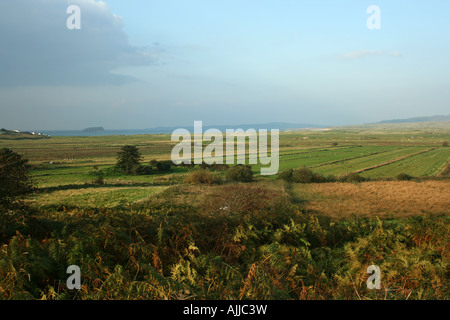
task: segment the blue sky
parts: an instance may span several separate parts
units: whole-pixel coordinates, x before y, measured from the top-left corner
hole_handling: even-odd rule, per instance
[[[91,126],[103,126],[108,129],[122,129],[193,125],[193,120],[202,120],[205,125],[233,125],[269,122],[314,123],[328,125],[358,124],[394,118],[402,118],[450,113],[450,40],[450,1],[438,0],[428,2],[391,0],[385,1],[215,0],[203,1],[93,0],[5,0],[0,3],[0,20],[1,32],[0,68],[0,127],[23,130],[80,129]],[[68,30],[65,25],[67,17],[66,9],[72,3],[81,7],[81,30]],[[369,30],[365,24],[370,15],[365,11],[371,4],[381,8],[381,30]]]

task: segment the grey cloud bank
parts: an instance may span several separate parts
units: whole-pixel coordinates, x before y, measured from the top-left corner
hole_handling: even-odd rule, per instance
[[[158,45],[153,48],[140,48],[130,45],[127,36],[122,29],[123,23],[121,18],[113,14],[104,2],[97,2],[90,0],[76,0],[69,3],[79,5],[81,12],[81,30],[68,30],[66,22],[70,15],[66,12],[69,2],[63,1],[33,0],[11,1],[0,1],[0,29],[8,31],[0,33],[0,67],[2,71],[0,75],[0,86],[7,87],[29,85],[80,85],[123,84],[138,80],[127,76],[120,75],[113,72],[116,68],[131,66],[156,64],[162,51]]]

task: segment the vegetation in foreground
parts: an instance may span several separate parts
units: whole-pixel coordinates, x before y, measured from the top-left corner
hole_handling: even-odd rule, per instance
[[[4,299],[448,299],[449,263],[449,216],[419,216],[402,220],[384,220],[356,217],[335,222],[326,217],[306,213],[291,201],[287,195],[265,187],[252,184],[228,184],[206,188],[205,194],[201,197],[197,194],[197,201],[184,201],[191,197],[183,186],[170,187],[150,201],[139,204],[123,204],[113,208],[84,208],[57,206],[29,210],[27,214],[1,213],[0,297]],[[66,267],[78,264],[82,273],[82,290],[68,290],[66,286]],[[382,270],[382,290],[367,290],[367,266],[377,264]]]

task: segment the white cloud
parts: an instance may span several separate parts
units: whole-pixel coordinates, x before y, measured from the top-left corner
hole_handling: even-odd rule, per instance
[[[159,46],[140,48],[130,45],[127,35],[123,31],[123,19],[112,12],[105,2],[90,0],[15,0],[13,1],[0,1],[0,29],[9,31],[0,33],[0,86],[39,85],[82,85],[105,84],[121,84],[136,80],[111,72],[121,67],[156,64],[163,55],[163,49]],[[69,30],[66,26],[66,21],[69,16],[66,11],[70,4],[77,4],[81,10],[81,30]]]
[[[400,57],[402,54],[399,52],[391,52],[372,50],[358,50],[350,52],[344,54],[338,55],[337,58],[343,60],[354,59],[358,59],[365,58],[371,56],[387,56]]]

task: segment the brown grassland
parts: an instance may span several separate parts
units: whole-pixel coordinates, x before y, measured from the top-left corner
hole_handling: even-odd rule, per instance
[[[351,218],[353,216],[391,218],[407,218],[415,215],[430,214],[439,214],[450,211],[450,198],[449,194],[450,186],[450,180],[441,181],[424,181],[420,182],[410,181],[374,181],[355,184],[347,183],[296,184],[294,188],[295,193],[304,200],[303,206],[307,211],[328,216],[337,219]]]

